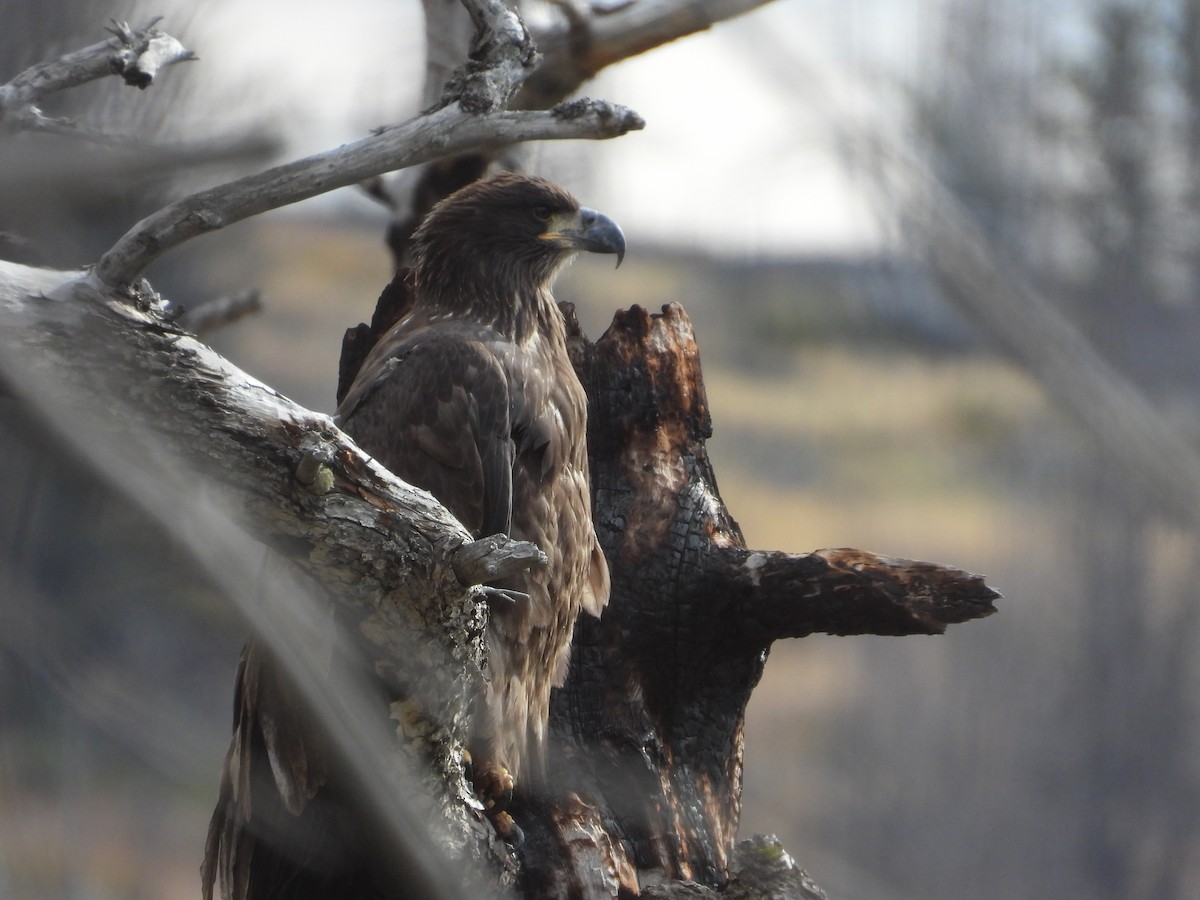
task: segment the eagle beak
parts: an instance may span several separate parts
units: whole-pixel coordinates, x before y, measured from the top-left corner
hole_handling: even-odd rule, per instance
[[[553,240],[565,246],[584,251],[602,253],[613,253],[617,255],[617,267],[621,264],[625,251],[625,240],[622,231],[614,221],[603,214],[588,208],[581,208],[576,216],[572,216],[570,221],[563,223],[563,227],[550,230],[540,235],[542,239]]]

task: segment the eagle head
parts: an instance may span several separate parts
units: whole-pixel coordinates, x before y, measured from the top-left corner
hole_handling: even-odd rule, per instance
[[[548,290],[560,268],[580,251],[616,254],[619,266],[625,251],[624,235],[614,221],[597,211],[582,207],[568,191],[542,178],[506,172],[468,185],[437,204],[413,235],[417,282],[426,291],[437,289],[444,304],[461,303],[463,298],[490,299],[502,303]]]

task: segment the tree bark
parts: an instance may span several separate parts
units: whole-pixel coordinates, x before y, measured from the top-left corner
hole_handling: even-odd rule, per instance
[[[528,840],[521,885],[529,897],[616,896],[596,889],[598,882],[634,893],[648,885],[681,880],[722,889],[729,879],[740,812],[745,708],[774,640],[819,631],[834,634],[939,634],[948,624],[991,614],[996,594],[979,578],[949,567],[882,557],[860,550],[828,550],[802,555],[750,551],[720,496],[704,443],[712,430],[694,334],[683,308],[673,303],[655,315],[637,307],[618,313],[606,335],[593,345],[580,333],[568,306],[574,361],[589,396],[589,444],[596,525],[612,571],[612,597],[603,619],[578,622],[568,683],[555,695],[552,714],[559,796],[523,813]]]
[[[949,624],[990,615],[997,595],[982,579],[949,566],[883,557],[858,549],[824,550],[802,555],[747,550],[741,532],[720,497],[704,444],[712,429],[693,330],[681,306],[672,303],[656,315],[638,307],[618,312],[609,330],[594,344],[581,333],[571,304],[563,304],[574,365],[589,396],[589,444],[594,520],[613,575],[611,600],[601,620],[583,617],[577,622],[568,682],[552,699],[551,789],[540,797],[519,799],[512,812],[522,831],[520,891],[527,898],[636,896],[646,886],[688,882],[710,889],[725,888],[730,879],[740,810],[744,713],[774,639],[812,634],[938,634]],[[343,345],[339,395],[345,392],[368,348],[407,310],[410,284],[402,271],[381,296],[371,324],[348,330]],[[749,875],[739,882],[746,897],[772,896]]]

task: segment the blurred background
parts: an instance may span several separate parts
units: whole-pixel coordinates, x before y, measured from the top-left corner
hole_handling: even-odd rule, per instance
[[[1105,430],[1010,337],[999,338],[970,300],[985,295],[1002,305],[1008,280],[1036,291],[1171,430],[1192,441],[1200,435],[1200,2],[1194,0],[781,0],[610,69],[585,90],[639,110],[648,129],[616,141],[536,147],[529,162],[623,224],[631,250],[618,272],[602,259],[581,259],[560,280],[556,296],[577,302],[586,331],[598,337],[618,307],[682,302],[697,330],[715,429],[710,448],[723,496],[753,547],[797,552],[842,545],[963,566],[1005,593],[998,615],[933,638],[810,638],[776,645],[748,712],[743,833],[774,832],[832,898],[1188,898],[1200,896],[1200,779],[1197,516],[1166,507],[1137,465],[1113,451]],[[0,898],[198,898],[203,839],[228,738],[234,671],[247,626],[184,552],[45,431],[25,405],[0,397],[0,418]],[[137,138],[115,146],[34,134],[0,134],[0,256],[68,268],[93,262],[133,221],[186,192],[345,142],[413,114],[420,104],[424,40],[420,4],[368,0],[213,3],[0,0],[0,84],[32,63],[99,41],[110,16],[142,25],[152,17],[200,55],[142,94],[110,78],[55,97],[45,110]],[[349,189],[227,228],[170,254],[148,273],[158,291],[185,307],[248,288],[262,291],[264,311],[209,336],[230,360],[305,406],[332,412],[342,330],[368,318],[392,265],[383,242],[388,210]],[[911,208],[918,181],[996,261],[1000,285],[948,279],[936,250],[951,245]],[[554,4],[530,5],[530,16],[558,16]]]

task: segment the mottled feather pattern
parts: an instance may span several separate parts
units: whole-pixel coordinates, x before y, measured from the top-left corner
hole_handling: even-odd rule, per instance
[[[435,495],[477,538],[499,533],[538,544],[549,564],[499,585],[529,594],[530,602],[492,610],[488,639],[488,687],[473,719],[471,747],[477,773],[503,771],[536,785],[542,773],[550,691],[565,680],[575,620],[581,610],[599,616],[608,599],[609,574],[592,525],[586,451],[586,398],[567,356],[563,319],[549,290],[554,276],[579,248],[623,254],[624,240],[614,222],[592,211],[582,211],[570,194],[543,179],[506,174],[465,188],[436,206],[414,235],[411,307],[366,354],[337,411],[338,423],[360,446],[395,474]],[[218,884],[223,900],[395,897],[385,848],[373,844],[373,833],[347,782],[339,780],[323,735],[278,664],[252,639],[239,667],[234,732],[207,841],[202,880],[206,900]]]
[[[591,523],[586,450],[586,398],[567,355],[564,322],[550,291],[550,281],[573,252],[539,239],[544,212],[578,213],[578,204],[563,190],[540,179],[506,176],[468,188],[439,205],[417,232],[414,307],[373,348],[338,412],[341,427],[391,471],[436,495],[477,537],[498,532],[535,543],[547,554],[549,565],[503,584],[530,595],[528,607],[494,613],[489,639],[489,721],[479,723],[485,754],[517,776],[530,754],[540,764],[551,688],[564,682],[575,619],[581,610],[599,616],[608,597],[608,571]]]

